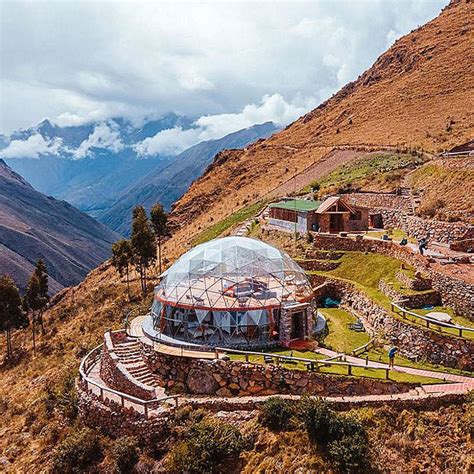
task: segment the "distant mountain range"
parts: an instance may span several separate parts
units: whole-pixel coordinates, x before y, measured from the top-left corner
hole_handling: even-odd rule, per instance
[[[111,246],[120,236],[92,218],[64,201],[60,201],[36,191],[29,183],[11,169],[4,161],[0,159],[0,274],[9,274],[24,291],[37,259],[42,258],[46,263],[50,277],[50,289],[53,294],[64,287],[79,283],[90,270],[109,257]]]
[[[253,126],[230,134],[220,139],[201,142],[189,148],[178,155],[164,168],[158,168],[148,174],[127,192],[122,195],[107,212],[97,215],[99,220],[114,230],[124,235],[128,235],[131,228],[131,215],[133,207],[138,203],[144,205],[148,211],[155,203],[159,202],[167,209],[183,195],[195,179],[201,176],[216,154],[224,149],[243,148],[259,139],[267,137],[279,129],[271,122]]]
[[[0,135],[0,155],[11,168],[27,180],[34,188],[43,193],[68,202],[83,211],[105,223],[113,229],[127,235],[130,229],[130,214],[135,205],[144,204],[148,209],[159,200],[168,209],[187,189],[192,182],[201,175],[216,153],[225,148],[241,148],[260,138],[266,138],[278,129],[273,123],[261,124],[233,133],[220,139],[202,142],[175,156],[170,151],[143,156],[137,151],[138,145],[164,131],[178,128],[184,131],[194,128],[194,119],[170,113],[156,120],[149,120],[139,127],[122,118],[114,118],[106,121],[83,125],[60,127],[46,119],[36,126],[7,135]],[[34,145],[35,153],[30,145]]]
[[[109,121],[77,126],[58,127],[46,119],[35,127],[14,132],[9,136],[0,136],[0,148],[5,149],[12,141],[19,140],[23,141],[40,136],[47,143],[61,143],[60,147],[53,147],[35,157],[27,157],[15,156],[3,159],[9,166],[27,180],[35,189],[59,199],[63,199],[82,210],[94,215],[97,210],[106,209],[115,201],[117,197],[149,172],[158,170],[166,166],[173,157],[159,154],[140,158],[134,148],[137,143],[154,136],[161,131],[179,126],[184,130],[191,127],[193,120],[173,114],[169,114],[159,119],[147,122],[138,128],[122,118],[114,118]]]

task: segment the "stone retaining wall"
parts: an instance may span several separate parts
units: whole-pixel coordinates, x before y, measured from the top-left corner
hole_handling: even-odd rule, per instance
[[[423,277],[418,271],[414,278],[411,278],[405,271],[399,270],[396,275],[396,277],[401,284],[408,289],[418,291],[424,291],[432,289],[432,282],[430,278]]]
[[[309,271],[330,271],[336,269],[340,265],[340,261],[308,259],[306,260],[296,260],[296,261],[304,270]]]
[[[435,291],[431,291],[408,294],[402,293],[396,290],[389,284],[382,279],[379,281],[379,287],[380,291],[390,298],[393,301],[403,301],[403,306],[409,309],[418,308],[422,308],[426,305],[431,305],[436,306],[442,303],[439,294]]]
[[[414,360],[426,360],[432,363],[474,371],[474,340],[445,335],[423,327],[410,324],[391,316],[388,311],[378,305],[354,285],[343,281],[318,276],[313,282],[319,284],[317,297],[330,296],[340,299],[342,303],[347,305],[354,309],[369,326],[378,334],[386,338],[392,344],[399,348],[400,354]],[[325,285],[320,284],[325,281]]]
[[[366,207],[371,210],[388,209],[396,209],[400,211],[410,212],[411,208],[411,198],[408,196],[398,195],[391,193],[350,193],[346,194],[337,194],[348,203],[352,205]]]
[[[415,216],[407,215],[397,210],[389,209],[383,209],[379,211],[382,215],[384,228],[397,228],[401,229],[411,237],[419,239],[425,237],[431,240],[443,243],[452,243],[456,241],[465,239],[467,235],[472,232],[472,227],[465,223],[459,222],[448,222],[431,219],[425,219]]]
[[[158,443],[165,440],[170,435],[170,422],[173,417],[174,409],[171,408],[157,416],[146,418],[132,409],[124,409],[118,405],[109,401],[105,404],[94,395],[88,392],[79,383],[77,386],[79,397],[78,405],[79,415],[85,424],[95,429],[99,428],[111,437],[115,438],[127,435],[136,437],[140,444],[156,448]]]
[[[337,260],[341,258],[344,254],[343,252],[333,251],[324,251],[310,248],[305,250],[305,259],[330,260]]]
[[[273,364],[254,364],[237,361],[217,359],[211,360],[197,359],[168,355],[154,351],[147,346],[142,345],[143,356],[150,368],[160,379],[167,391],[175,393],[180,392],[202,395],[215,395],[223,397],[236,396],[265,395],[284,393],[297,395],[305,393],[323,396],[381,394],[399,393],[408,391],[415,385],[382,381],[359,377],[350,377],[321,374],[316,372],[287,369]]]
[[[433,289],[437,291],[441,297],[442,304],[448,305],[454,309],[457,314],[462,315],[474,320],[474,285],[473,285],[449,275],[442,273],[433,269],[426,258],[413,252],[408,248],[395,243],[394,242],[369,239],[362,239],[358,240],[346,237],[313,233],[313,244],[316,249],[353,251],[366,252],[374,252],[383,254],[398,259],[407,264],[412,266],[421,273],[431,279]]]
[[[132,378],[126,369],[122,365],[118,357],[114,352],[110,333],[104,333],[104,344],[101,357],[100,372],[100,376],[107,386],[121,392],[126,393],[141,399],[148,400],[155,398],[155,390],[147,386]]]

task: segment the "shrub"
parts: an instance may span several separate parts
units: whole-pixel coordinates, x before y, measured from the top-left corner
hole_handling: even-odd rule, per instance
[[[139,457],[139,451],[136,438],[127,436],[124,436],[116,440],[110,452],[110,458],[115,471],[121,474],[131,472],[133,468],[138,461]]]
[[[304,425],[311,441],[325,444],[330,441],[329,435],[330,437],[331,423],[332,419],[335,415],[326,402],[320,399],[305,397],[303,397],[299,405],[298,414]]]
[[[176,444],[170,451],[166,464],[167,470],[173,472],[186,472],[193,473],[212,472],[220,465],[227,461],[237,458],[241,452],[245,449],[247,442],[238,429],[231,425],[222,421],[210,418],[205,418],[191,428],[187,434],[187,439]]]
[[[79,473],[83,472],[99,462],[102,458],[102,447],[99,438],[95,432],[88,428],[83,428],[72,433],[60,443],[58,447],[54,450],[52,458],[52,472],[64,474],[75,473]]]
[[[260,418],[262,425],[274,430],[283,430],[289,427],[291,419],[295,413],[295,410],[290,402],[280,397],[269,397],[264,403],[261,409]]]
[[[54,387],[50,385],[46,385],[46,393],[44,399],[46,410],[48,415],[51,416],[55,410],[56,410],[70,421],[74,420],[78,413],[78,398],[75,386],[75,372],[69,372],[63,379],[58,387]]]
[[[359,435],[349,435],[333,441],[328,444],[328,455],[335,467],[344,472],[359,472],[360,468],[366,464],[369,450],[366,436]]]

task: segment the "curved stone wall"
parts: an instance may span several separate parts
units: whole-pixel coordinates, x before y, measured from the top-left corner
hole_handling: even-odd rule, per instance
[[[173,393],[177,392],[201,395],[215,395],[224,397],[237,396],[284,394],[301,394],[306,393],[320,396],[382,394],[407,392],[414,384],[397,383],[366,378],[327,375],[309,371],[287,369],[273,364],[255,364],[237,361],[218,359],[211,360],[172,356],[154,351],[148,346],[142,344],[142,354],[151,370],[160,378],[162,384],[168,392]]]
[[[474,371],[474,340],[450,336],[404,322],[391,316],[386,310],[378,305],[354,285],[344,281],[320,277],[314,278],[314,283],[321,285],[315,290],[319,293],[318,298],[327,295],[340,299],[342,303],[351,307],[359,314],[366,324],[372,328],[376,334],[380,335],[399,348],[400,354],[413,360],[426,360],[431,363]]]

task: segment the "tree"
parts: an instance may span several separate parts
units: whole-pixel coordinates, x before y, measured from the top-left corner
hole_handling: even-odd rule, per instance
[[[42,259],[38,259],[34,272],[38,280],[39,287],[38,292],[41,307],[39,309],[37,314],[38,318],[38,321],[40,324],[43,335],[44,333],[43,316],[43,312],[46,307],[49,300],[49,296],[48,291],[49,291],[48,282],[48,278],[47,269]]]
[[[33,272],[30,278],[23,303],[23,307],[27,309],[28,312],[31,311],[32,328],[33,338],[33,351],[36,355],[36,324],[39,320],[39,312],[43,307],[44,303],[42,298],[40,294],[40,283],[38,278],[35,272]]]
[[[122,278],[124,274],[126,275],[128,300],[130,300],[129,270],[131,264],[133,259],[133,255],[132,246],[130,241],[125,239],[121,239],[112,245],[112,264],[116,269],[119,273]]]
[[[133,254],[133,261],[136,268],[139,273],[142,293],[146,295],[147,287],[147,270],[151,264],[156,261],[156,253],[157,251],[154,233],[146,214],[145,209],[141,206],[136,206],[133,211],[132,229],[131,242]]]
[[[13,350],[11,338],[13,330],[22,328],[28,326],[28,320],[22,310],[22,303],[19,291],[12,279],[5,275],[0,278],[0,330],[5,332],[7,344],[7,359],[11,359],[13,355]]]
[[[152,207],[150,215],[152,224],[158,243],[158,249],[159,271],[160,275],[162,272],[162,247],[163,239],[169,235],[169,231],[167,225],[168,216],[163,207],[159,202],[156,205]]]

